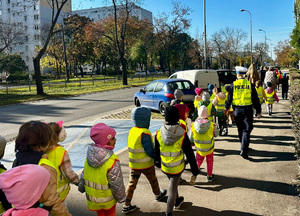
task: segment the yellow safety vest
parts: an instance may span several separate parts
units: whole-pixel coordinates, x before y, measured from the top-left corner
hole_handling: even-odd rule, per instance
[[[226,98],[224,99],[217,98],[218,102],[217,106],[216,104],[216,109],[220,112],[224,111],[225,109],[225,104]]]
[[[204,134],[200,134],[195,130],[194,123],[192,123],[192,131],[194,142],[196,149],[197,153],[202,156],[205,156],[211,154],[214,150],[214,136],[215,124],[212,122],[211,121],[210,127],[206,133]]]
[[[5,210],[1,202],[0,203],[0,215],[5,212]],[[0,169],[0,174],[5,173],[3,172],[7,171],[1,168]]]
[[[259,86],[261,87],[256,88],[256,89],[260,103],[263,103],[263,90],[264,92],[263,87]]]
[[[142,141],[142,133],[150,135],[153,144],[153,142],[152,135],[149,129],[143,128],[133,127],[129,132],[128,139],[128,143],[129,163],[129,167],[132,169],[146,169],[150,167],[154,166],[154,161],[145,151],[141,141]]]
[[[245,79],[240,79],[236,81],[234,81],[233,86],[233,97],[232,104],[236,106],[247,106],[252,105],[251,94],[251,82]]]
[[[207,106],[208,112],[208,119],[211,121],[213,121],[213,117],[211,113],[212,113],[212,103],[211,103]]]
[[[210,102],[212,103],[215,97],[215,94],[213,92],[212,95],[210,97]]]
[[[114,197],[110,188],[108,182],[107,174],[112,167],[114,166],[115,162],[119,160],[117,156],[114,154],[101,166],[96,168],[89,166],[87,160],[85,161],[84,172],[84,184],[86,195],[88,208],[93,211],[96,211],[102,209],[106,209],[106,210],[111,208],[115,205],[117,201]]]
[[[187,122],[181,119],[179,119],[179,123],[180,125],[183,124],[184,125],[186,129],[185,129],[187,132]]]
[[[68,180],[63,176],[61,172],[60,167],[63,161],[66,151],[63,147],[59,146],[57,146],[52,149],[46,152],[46,153],[48,156],[48,158],[53,164],[54,165],[57,172],[57,192],[61,200],[64,201],[66,198],[70,190],[70,184]]]
[[[273,91],[273,92],[269,94],[270,93],[267,93],[266,89],[265,91],[267,99],[265,102],[267,103],[265,104],[273,104],[275,102],[275,98],[274,97],[275,91]]]
[[[177,174],[181,173],[184,169],[185,165],[184,158],[184,154],[182,148],[182,144],[184,139],[184,135],[173,144],[171,145],[165,145],[163,142],[161,135],[161,131],[159,129],[157,132],[157,139],[160,145],[161,166],[161,170],[166,173],[171,174]]]

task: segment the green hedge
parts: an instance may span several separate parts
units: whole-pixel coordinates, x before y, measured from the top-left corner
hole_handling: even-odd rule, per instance
[[[291,105],[291,110],[293,125],[293,133],[295,138],[295,142],[293,145],[295,149],[295,154],[297,158],[299,170],[294,180],[294,183],[297,187],[298,192],[300,193],[300,74],[295,70],[291,72],[290,73],[290,87],[291,85],[290,91],[290,95],[289,95],[292,106]]]

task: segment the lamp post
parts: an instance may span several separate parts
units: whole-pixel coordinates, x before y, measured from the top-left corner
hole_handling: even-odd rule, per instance
[[[206,0],[203,0],[203,6],[204,22],[204,61],[203,68],[206,69],[207,69],[207,50],[206,35]]]
[[[263,31],[265,35],[265,57],[267,60],[267,52],[266,39],[266,34],[265,30],[261,29],[259,29],[259,31]]]
[[[249,13],[250,17],[250,33],[251,39],[250,43],[251,49],[251,64],[253,60],[252,49],[252,16],[250,11],[243,9],[241,9],[241,12],[244,12],[245,11]]]
[[[273,46],[271,39],[267,38],[268,39],[265,39],[270,41],[271,49],[271,62],[272,60],[272,44]]]

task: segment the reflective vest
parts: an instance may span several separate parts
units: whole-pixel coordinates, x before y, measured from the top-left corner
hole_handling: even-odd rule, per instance
[[[251,82],[245,79],[240,79],[236,81],[234,81],[233,86],[233,97],[232,104],[236,106],[247,106],[252,105],[251,94]]]
[[[194,123],[192,123],[192,131],[194,142],[196,149],[197,153],[202,156],[205,156],[211,154],[214,150],[214,136],[215,124],[212,122],[211,121],[210,127],[205,134],[200,134],[195,130]]]
[[[275,98],[274,97],[275,91],[273,91],[273,92],[269,94],[270,93],[267,93],[266,89],[265,91],[267,99],[265,102],[267,103],[265,104],[273,104],[275,102]]]
[[[212,105],[213,107],[212,103],[211,103],[207,105],[208,113],[208,119],[211,121],[213,121],[212,110]]]
[[[5,212],[5,210],[1,202],[0,203],[0,215]],[[1,168],[0,169],[0,174],[4,173],[6,170]]]
[[[70,184],[68,180],[62,174],[60,167],[63,161],[63,159],[66,153],[66,151],[63,147],[59,146],[57,146],[52,149],[46,152],[46,153],[48,156],[48,158],[53,164],[54,165],[57,172],[57,192],[61,200],[64,201],[68,194],[70,189]]]
[[[219,111],[217,112],[221,112],[225,110],[225,104],[226,98],[224,99],[220,99],[218,96],[217,101],[218,99],[218,104],[216,105],[216,109]]]
[[[264,92],[263,87],[259,86],[261,87],[256,88],[256,89],[260,103],[263,103],[263,90]]]
[[[149,129],[143,128],[134,127],[129,131],[128,142],[129,163],[129,167],[132,169],[139,169],[139,170],[148,168],[154,166],[154,161],[145,151],[141,141],[142,141],[142,133],[150,135],[152,143],[153,143],[152,135]]]
[[[96,211],[102,209],[106,209],[106,210],[111,208],[116,204],[117,200],[115,199],[109,186],[107,175],[110,169],[114,166],[115,162],[119,160],[117,156],[114,154],[101,166],[96,168],[88,165],[87,160],[85,161],[84,172],[84,184],[86,195],[88,208],[93,211]]]
[[[181,119],[179,119],[179,123],[180,125],[184,125],[185,127],[185,131],[187,131],[187,122]]]
[[[158,130],[157,133],[157,139],[160,145],[161,166],[161,169],[164,173],[173,174],[173,175],[181,173],[184,169],[185,166],[184,155],[182,148],[182,144],[184,139],[184,135],[173,144],[171,145],[165,145],[162,139],[160,130]]]
[[[215,97],[215,94],[213,92],[212,95],[210,97],[210,102],[212,103]]]

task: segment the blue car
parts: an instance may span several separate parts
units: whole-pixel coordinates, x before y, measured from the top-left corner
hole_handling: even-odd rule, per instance
[[[190,81],[183,79],[161,79],[159,80],[155,80],[151,82],[134,95],[134,103],[137,107],[141,106],[150,108],[150,109],[159,111],[164,116],[166,106],[170,101],[174,99],[174,93],[175,89],[180,89],[184,94],[183,98],[183,102],[188,105],[193,110],[193,104],[195,93],[195,87]]]

